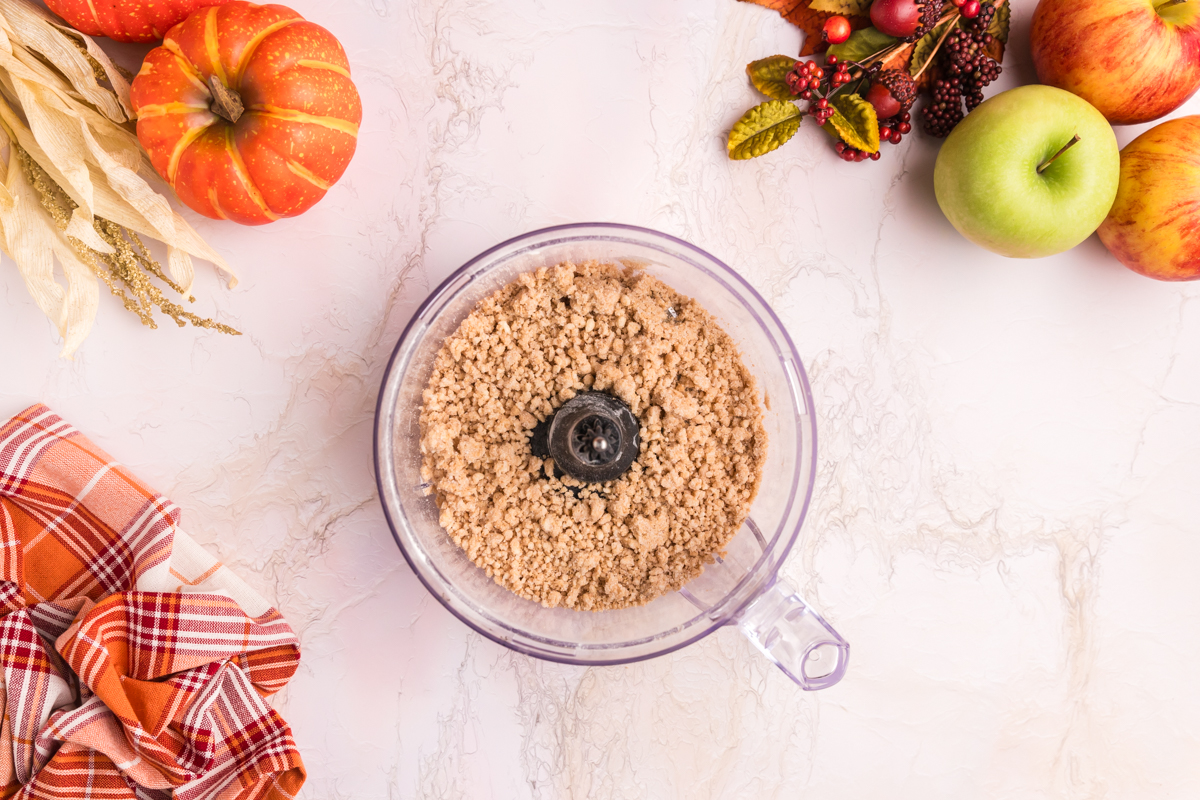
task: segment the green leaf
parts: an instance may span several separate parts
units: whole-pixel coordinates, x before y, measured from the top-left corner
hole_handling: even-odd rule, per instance
[[[909,62],[909,72],[911,76],[916,76],[923,72],[929,61],[935,57],[937,46],[943,35],[947,33],[947,27],[953,22],[957,21],[960,17],[953,17],[942,22],[915,43],[912,55]]]
[[[855,15],[864,16],[868,14],[872,0],[812,0],[808,7],[812,10],[850,16]]]
[[[788,101],[793,100],[795,96],[786,82],[785,78],[797,62],[797,58],[781,55],[777,55],[752,62],[746,66],[746,71],[756,89],[765,95],[775,100]]]
[[[770,100],[749,110],[734,125],[730,132],[727,145],[729,157],[735,161],[761,156],[776,149],[793,137],[800,125],[802,113],[794,103],[776,100]]]
[[[986,32],[990,34],[996,39],[1003,43],[1007,43],[1009,33],[1011,9],[1010,8],[1010,3],[1006,2],[998,6],[991,22],[988,27]]]
[[[834,112],[826,124],[832,126],[846,144],[868,153],[878,152],[880,145],[878,117],[871,103],[859,95],[842,93],[834,96],[829,100]]]
[[[885,34],[873,27],[867,27],[853,32],[846,42],[829,47],[826,55],[834,55],[842,61],[854,61],[862,63],[868,59],[897,44],[900,40]]]

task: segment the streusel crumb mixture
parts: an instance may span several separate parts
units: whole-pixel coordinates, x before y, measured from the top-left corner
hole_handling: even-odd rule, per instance
[[[589,262],[579,265],[567,263],[525,274],[480,303],[442,346],[424,395],[420,419],[423,478],[435,493],[442,527],[489,576],[516,594],[551,607],[598,610],[639,605],[680,587],[698,575],[743,524],[759,486],[768,446],[755,381],[743,364],[733,341],[704,309],[658,280],[635,270]],[[555,470],[553,463],[531,454],[531,431],[576,393],[587,390],[609,391],[627,403],[641,424],[639,457],[621,478],[604,484],[585,484]]]

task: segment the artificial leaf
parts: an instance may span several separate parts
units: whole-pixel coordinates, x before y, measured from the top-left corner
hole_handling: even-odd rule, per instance
[[[848,94],[842,93],[832,97],[829,102],[834,111],[827,124],[832,126],[847,145],[868,153],[878,152],[880,145],[878,118],[873,105],[858,94]]]
[[[790,101],[795,97],[786,81],[786,76],[792,69],[797,62],[797,58],[781,55],[777,55],[752,62],[746,66],[746,71],[756,89],[765,95],[775,100]]]
[[[1006,47],[1006,43],[1008,36],[1008,28],[1010,20],[1010,3],[1006,0],[996,0],[996,13],[988,30],[993,36],[992,43],[984,48],[986,53],[997,62],[1002,62]]]
[[[758,157],[774,150],[792,138],[798,129],[802,118],[802,112],[794,103],[776,100],[770,100],[749,110],[734,125],[730,132],[727,145],[729,157],[736,160]]]
[[[876,60],[881,69],[904,69],[909,62],[914,47],[914,43],[906,43],[902,41],[895,47],[884,52],[882,56]]]
[[[914,77],[920,76],[930,66],[929,62],[936,56],[939,44],[948,32],[948,28],[960,18],[952,17],[944,20],[938,24],[924,36],[916,42],[913,48],[911,59],[908,66],[910,75]]]
[[[991,34],[995,39],[1003,43],[1007,43],[1009,33],[1011,10],[1008,2],[997,3],[995,14],[987,29],[987,33]]]
[[[853,32],[845,42],[829,47],[827,54],[836,56],[839,60],[863,63],[898,44],[900,40],[883,33],[873,27],[867,27]]]
[[[775,10],[786,20],[801,29],[805,35],[799,55],[802,57],[824,52],[829,45],[822,38],[821,33],[825,23],[834,13],[811,8],[809,4],[810,0],[740,0]],[[846,16],[853,31],[872,25],[869,18],[865,13]]]
[[[809,7],[815,11],[822,11],[844,16],[859,15],[868,15],[872,0],[812,0]]]

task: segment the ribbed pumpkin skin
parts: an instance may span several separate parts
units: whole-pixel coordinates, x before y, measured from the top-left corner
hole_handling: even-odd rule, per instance
[[[187,18],[190,14],[199,9],[222,4],[230,0],[46,0],[47,6],[77,30],[92,36],[105,36],[121,42],[152,42],[161,39],[170,28]]]
[[[132,85],[131,99],[138,116],[137,133],[156,170],[171,185],[184,203],[205,216],[256,225],[303,213],[319,201],[344,172],[354,153],[363,110],[343,48],[332,34],[286,7],[237,1],[199,11],[168,32],[163,45],[149,53]],[[209,109],[213,101],[208,82],[214,75],[241,96],[246,112],[233,125]]]

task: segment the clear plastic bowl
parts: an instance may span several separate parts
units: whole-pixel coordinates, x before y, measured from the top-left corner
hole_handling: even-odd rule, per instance
[[[477,256],[451,275],[421,306],[398,341],[384,378],[376,413],[375,458],[380,497],[396,542],[419,579],[455,616],[486,637],[522,653],[558,662],[585,665],[613,665],[650,658],[685,647],[727,624],[735,624],[771,659],[804,689],[824,688],[840,680],[848,658],[848,644],[788,586],[777,580],[777,571],[799,535],[813,489],[816,446],[810,389],[801,361],[780,321],[753,288],[732,269],[693,245],[659,232],[625,225],[593,223],[550,227],[511,239]],[[728,544],[725,555],[682,589],[636,608],[596,612],[546,608],[503,589],[470,560],[439,525],[437,508],[420,476],[419,415],[424,390],[440,347],[479,301],[524,272],[568,261],[592,260],[635,265],[698,302],[715,316],[735,342],[764,395],[768,453],[761,487],[747,522]]]

